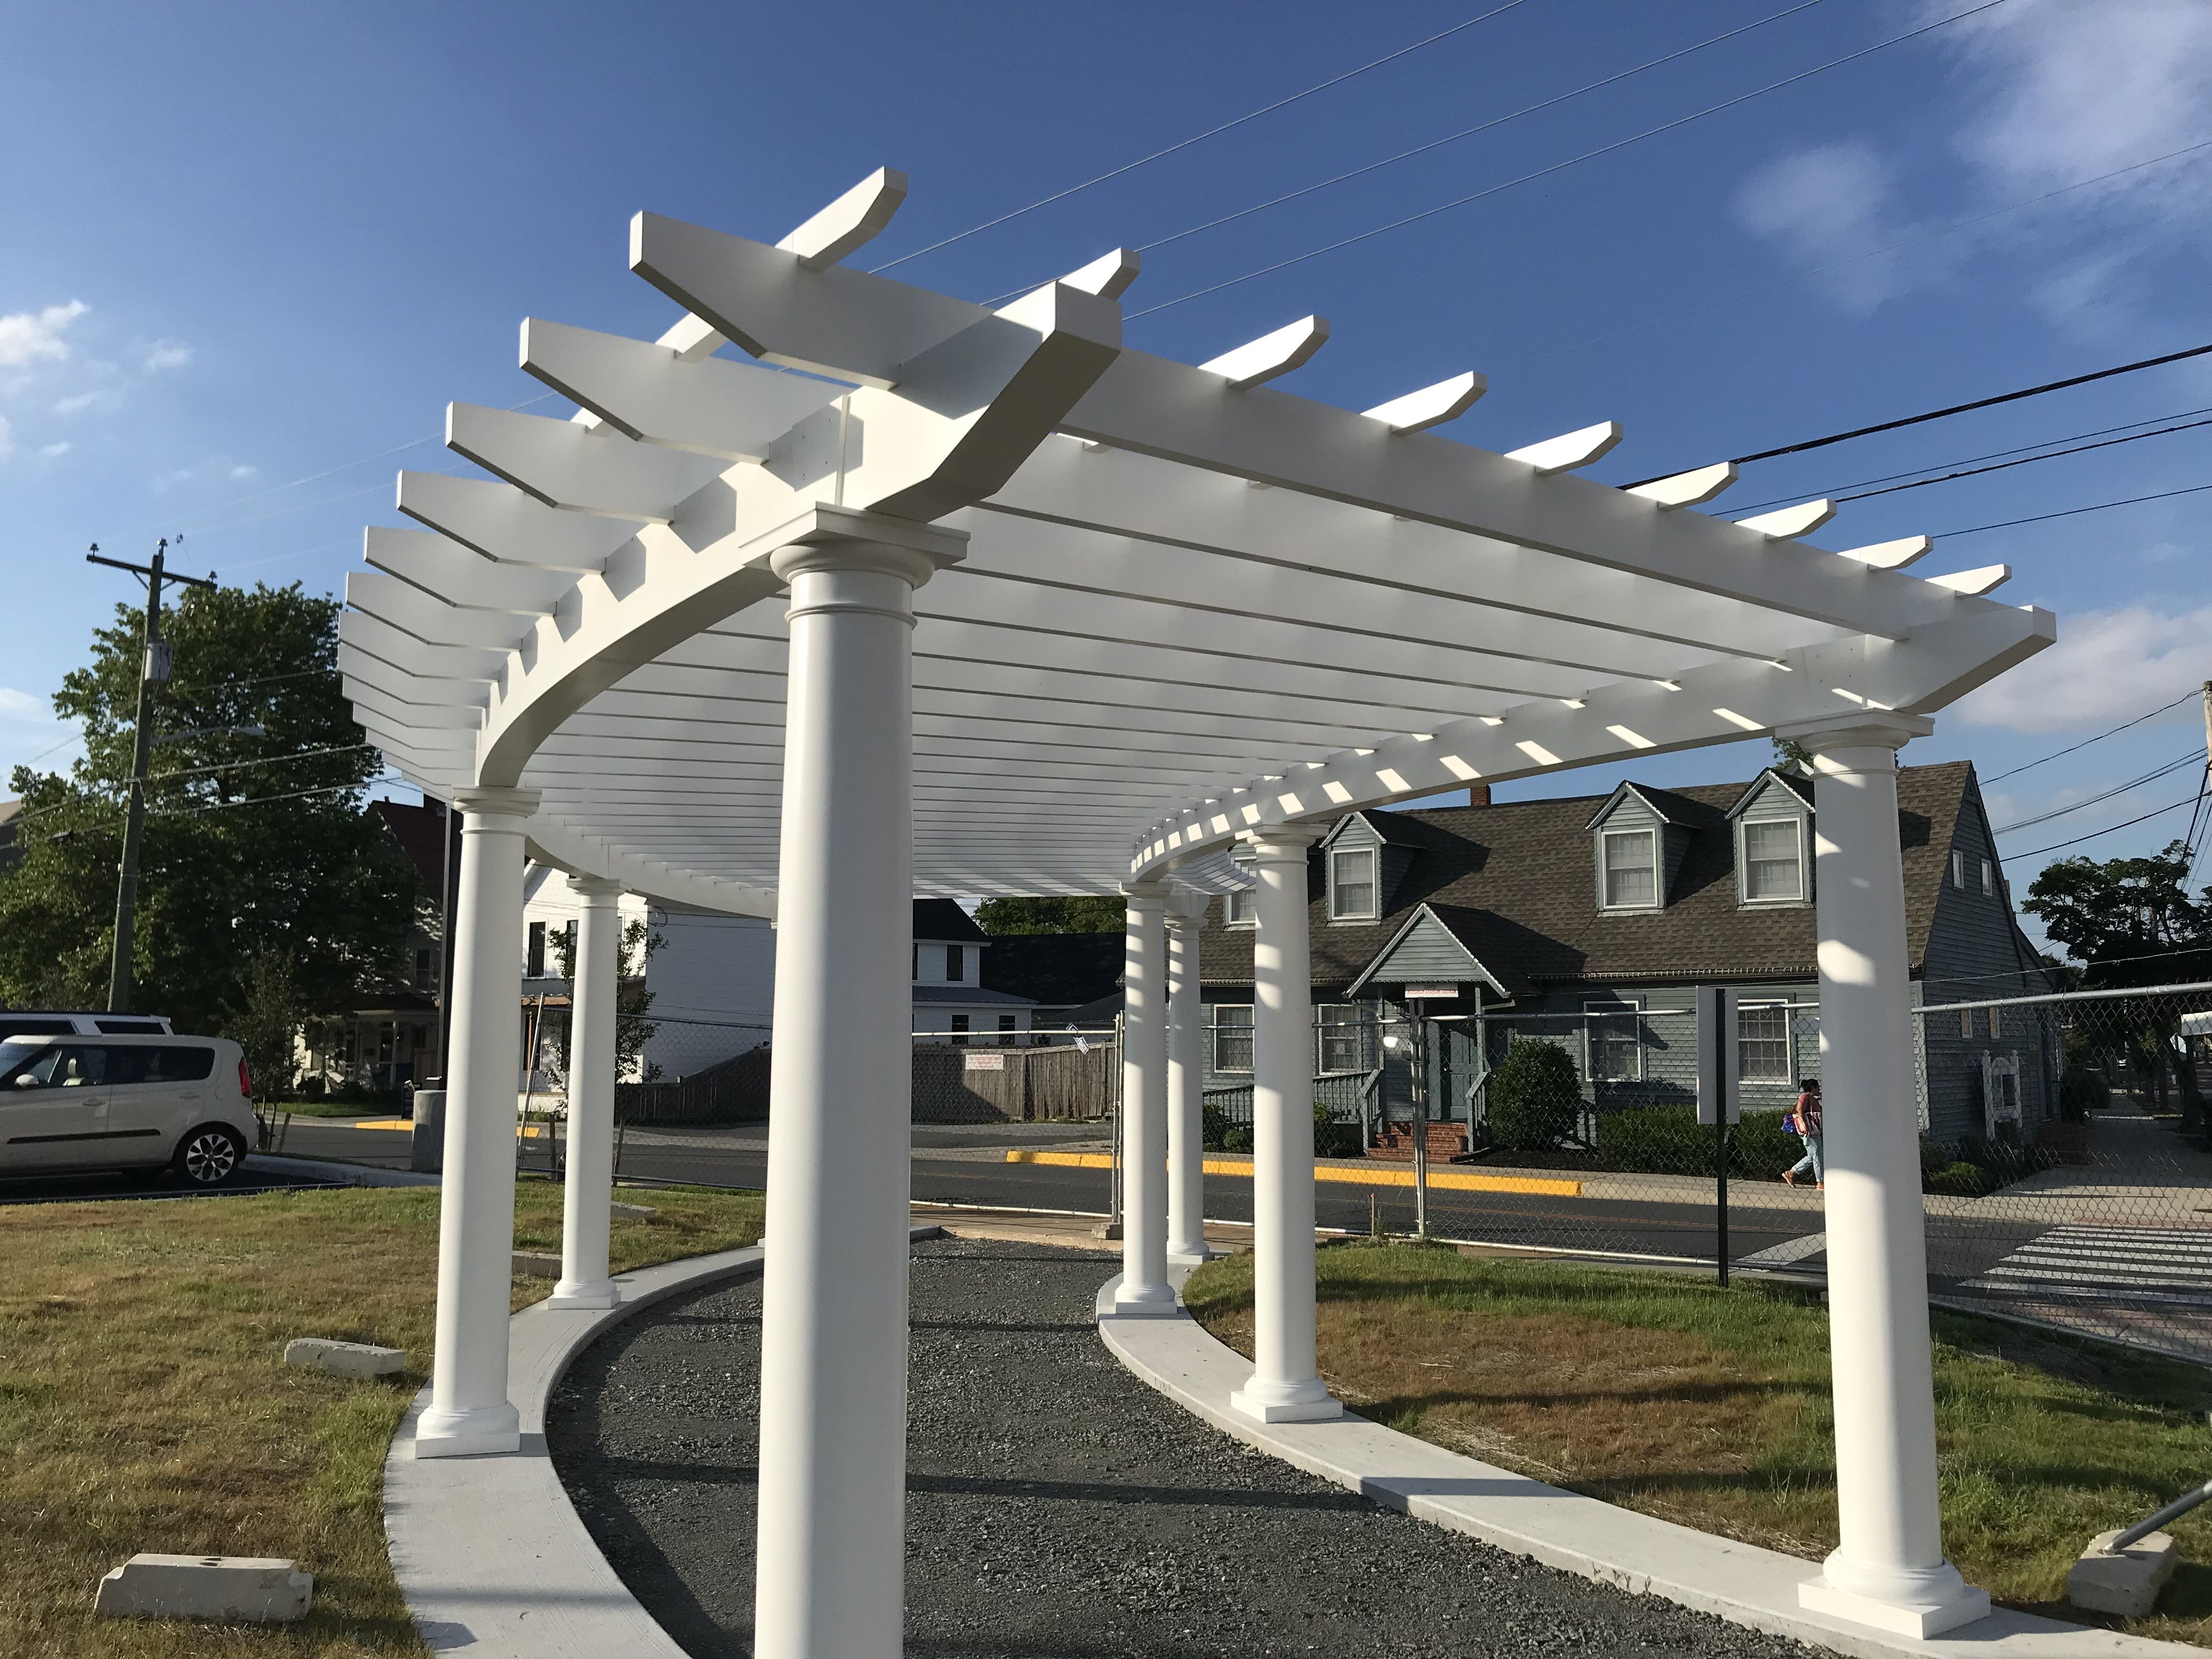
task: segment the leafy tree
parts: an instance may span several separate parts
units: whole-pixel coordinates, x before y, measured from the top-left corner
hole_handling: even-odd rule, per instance
[[[2097,861],[2081,856],[2052,862],[2039,872],[2021,908],[2041,921],[2047,933],[2082,965],[2081,978],[2093,988],[2120,988],[2212,979],[2212,887],[2191,896],[2187,886],[2192,853],[2187,842],[2175,840],[2154,855]],[[2192,1129],[2204,1125],[2205,1115],[2195,1056],[2179,1030],[2179,1009],[2170,998],[2124,1002],[2119,1046],[2163,1098],[2169,1073],[2179,1087],[2184,1120]],[[2076,1082],[2075,1097],[2081,1100],[2085,1078]]]
[[[659,1080],[663,1069],[656,1063],[640,1066],[643,1047],[657,1032],[659,1026],[647,1017],[657,994],[647,988],[646,973],[650,957],[666,945],[664,936],[651,932],[647,921],[641,918],[626,922],[617,943],[617,1079],[648,1082]],[[551,936],[561,976],[574,983],[574,931],[565,927]],[[564,1075],[568,1058],[568,1036],[564,1035],[560,1051],[560,1064]]]
[[[1125,902],[1118,896],[996,898],[982,902],[975,913],[975,920],[985,933],[994,936],[1077,933],[1119,933],[1125,929]]]
[[[397,982],[415,899],[413,873],[396,842],[363,802],[380,763],[353,720],[335,667],[337,602],[289,587],[187,591],[162,627],[173,651],[173,679],[155,699],[156,735],[185,734],[153,750],[135,932],[134,1007],[168,1014],[184,1030],[243,1031],[266,1017],[277,983],[300,1012],[337,1012]],[[58,714],[82,723],[86,752],[66,775],[15,770],[10,787],[23,798],[19,863],[0,876],[0,1001],[28,1006],[103,1006],[142,648],[140,612],[118,605],[112,625],[95,630],[89,665],[69,673],[53,700]],[[256,993],[254,969],[264,958],[283,968]],[[258,727],[261,736],[239,735],[225,728]]]
[[[1772,738],[1773,758],[1771,763],[1776,769],[1787,773],[1794,772],[1805,776],[1812,776],[1814,770],[1811,751],[1796,740],[1778,738]]]
[[[1515,1041],[1488,1081],[1486,1125],[1494,1143],[1509,1149],[1537,1151],[1553,1147],[1574,1136],[1582,1108],[1580,1084],[1573,1060],[1561,1045],[1540,1040]]]

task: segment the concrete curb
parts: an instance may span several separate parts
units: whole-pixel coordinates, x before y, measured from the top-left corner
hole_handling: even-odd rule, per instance
[[[320,1179],[358,1187],[411,1187],[440,1185],[439,1176],[331,1160],[257,1153],[249,1153],[243,1165],[247,1173],[284,1177]]]
[[[1126,1318],[1112,1313],[1118,1274],[1098,1292],[1098,1326],[1104,1346],[1136,1376],[1232,1437],[1376,1502],[1553,1567],[1861,1659],[2149,1659],[2203,1653],[2191,1645],[2151,1640],[2002,1609],[1951,1634],[1923,1640],[1894,1636],[1809,1613],[1798,1606],[1797,1585],[1818,1574],[1817,1564],[1641,1515],[1453,1453],[1355,1416],[1322,1423],[1261,1425],[1231,1412],[1229,1395],[1249,1377],[1251,1364],[1188,1316]]]
[[[535,1304],[510,1320],[509,1389],[520,1418],[521,1449],[504,1455],[415,1460],[415,1425],[430,1395],[427,1387],[417,1395],[394,1438],[385,1466],[384,1517],[391,1561],[410,1615],[426,1645],[435,1652],[463,1649],[471,1659],[687,1659],[684,1650],[654,1621],[615,1573],[581,1522],[549,1457],[544,1430],[546,1402],[574,1358],[610,1326],[679,1294],[759,1273],[763,1251],[755,1247],[671,1262],[614,1276],[623,1301],[611,1310],[557,1310]],[[914,1226],[914,1240],[937,1236],[940,1228]]]

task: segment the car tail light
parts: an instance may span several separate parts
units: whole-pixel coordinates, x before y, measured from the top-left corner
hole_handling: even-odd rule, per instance
[[[246,1060],[241,1056],[238,1068],[238,1078],[240,1091],[242,1097],[250,1100],[253,1097],[249,1070]]]

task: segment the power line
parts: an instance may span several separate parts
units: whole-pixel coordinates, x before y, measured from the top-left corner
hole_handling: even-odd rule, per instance
[[[1980,3],[1948,17],[1908,30],[1871,46],[1670,121],[1518,177],[1211,285],[1128,315],[1127,321],[1144,317],[1273,273],[1471,204],[1692,123],[2002,4],[2007,0],[1982,0]]]
[[[392,780],[376,778],[353,783],[331,785],[276,794],[248,797],[186,808],[159,809],[155,816],[189,816],[263,803],[301,799],[350,790],[364,790],[376,783]]]
[[[181,769],[150,775],[149,781],[158,781],[167,779],[209,775],[313,757],[353,752],[374,747],[374,744],[363,743],[313,749],[281,755],[190,769]]]
[[[1930,466],[1921,466],[1853,483],[1800,492],[1743,505],[1731,504],[1731,512],[1750,512],[1822,496],[1840,500],[1864,498],[1842,494],[1929,472],[1937,466],[1966,467],[2011,456],[2028,455],[2031,451],[2049,450],[2050,453],[2029,458],[2044,459],[2080,452],[2073,449],[2051,449],[2053,445],[2072,445],[2082,440],[2097,439],[2116,433],[2132,433],[2136,428],[2155,425],[2159,421],[2184,422],[2196,416],[2212,416],[2212,405],[2167,416],[2134,421],[2058,438],[2026,444]],[[2182,426],[2170,426],[2163,431],[2187,429]],[[1972,476],[1967,473],[1951,473],[1947,477]],[[2138,436],[2156,436],[2161,433],[2137,433]],[[2191,426],[2212,423],[2191,421]],[[1939,482],[1946,480],[1928,479],[1922,482]]]
[[[2212,353],[2211,343],[2055,380],[2000,394],[1730,459],[1737,465],[1809,451],[1867,436],[2017,401]],[[1623,488],[1632,488],[1657,479],[1641,479]]]
[[[2140,716],[2065,748],[2014,768],[2008,771],[1981,781],[1984,787],[2005,780],[2051,761],[2076,752],[2080,750],[2146,722],[2200,696],[2200,691],[2193,690],[2171,702]]]
[[[1526,0],[1507,0],[1504,4],[1360,66],[1115,168],[874,267],[871,274],[884,271],[1064,199],[1338,85],[1471,27],[1524,3]]]
[[[2025,860],[2078,844],[2082,842],[2141,823],[2193,803],[2197,798],[2193,794],[2161,808],[2134,818],[2075,837],[2069,840],[2024,853],[2008,855],[2015,859]]]
[[[2202,748],[2130,781],[2101,793],[1992,830],[1992,836],[2000,836],[2033,827],[2104,802],[2161,777],[2185,766],[2204,761],[2207,751]]]
[[[1146,252],[1363,176],[1565,102],[1723,42],[1820,3],[1824,0],[1799,0],[1799,3],[1722,33],[1516,110],[1352,169],[1140,245],[1137,252]],[[995,297],[987,304],[996,306],[1036,285],[1031,284]]]
[[[1857,501],[1981,475],[2034,463],[2212,425],[2212,420],[2198,420],[2145,432],[2053,450],[2049,453],[1954,471],[1938,476],[1834,497],[1838,502]]]
[[[1934,533],[1936,539],[1961,537],[2002,528],[2014,527],[2146,502],[2168,499],[2212,489],[2212,483],[2040,514],[2016,520]]]

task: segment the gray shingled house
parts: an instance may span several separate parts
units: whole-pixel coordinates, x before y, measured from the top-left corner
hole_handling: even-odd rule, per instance
[[[1442,1140],[1458,1143],[1484,1114],[1484,1077],[1516,1041],[1559,1042],[1575,1060],[1588,1112],[1694,1100],[1692,988],[1703,983],[1736,987],[1742,1000],[1739,1054],[1747,1111],[1782,1109],[1818,1065],[1811,782],[1771,768],[1749,781],[1673,790],[1624,783],[1608,795],[1426,810],[1352,811],[1336,820],[1314,849],[1309,868],[1317,1097],[1387,1140],[1410,1102],[1410,1071],[1378,1041],[1415,1006],[1429,1017],[1430,1115],[1460,1126]],[[2033,994],[2050,988],[2048,971],[2019,928],[1970,763],[1903,768],[1899,776],[1899,830],[1915,1001],[1933,1004]],[[2057,1043],[2044,1021],[2017,1007],[1923,1018],[1917,1070],[1923,1127],[1938,1141],[1992,1134],[2008,1120],[2027,1134],[2056,1112]],[[1249,895],[1216,901],[1201,940],[1209,1098],[1235,1116],[1249,1109],[1252,936]]]

